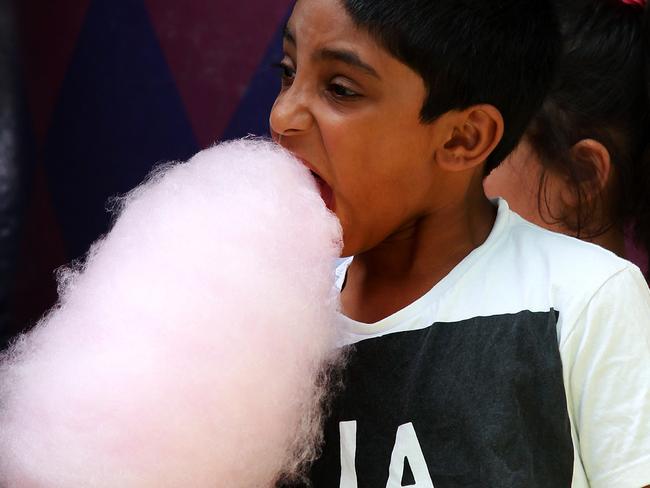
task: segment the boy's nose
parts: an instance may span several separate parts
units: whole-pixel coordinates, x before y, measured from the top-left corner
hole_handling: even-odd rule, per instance
[[[298,135],[310,129],[313,124],[313,116],[309,108],[305,94],[298,91],[293,86],[278,95],[271,111],[269,120],[271,132],[280,136],[289,136]]]

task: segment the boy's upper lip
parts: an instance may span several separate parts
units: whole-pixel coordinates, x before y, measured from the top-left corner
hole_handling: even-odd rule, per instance
[[[327,182],[315,168],[306,160],[298,155],[293,155],[308,169],[309,169],[314,176],[320,192],[321,197],[327,207],[330,211],[334,212],[335,206],[335,200],[331,186]]]
[[[307,160],[298,155],[294,154],[294,155],[301,163],[322,180],[327,183],[327,181],[319,171]]]
[[[317,175],[322,179],[322,175],[305,159],[297,155],[295,155],[296,158],[311,171]]]

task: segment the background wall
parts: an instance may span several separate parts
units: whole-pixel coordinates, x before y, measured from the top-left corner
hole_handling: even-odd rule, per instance
[[[1,0],[0,17],[17,28],[15,37],[1,41],[8,53],[2,66],[10,66],[16,56],[19,61],[17,90],[3,89],[22,110],[24,118],[13,116],[24,152],[7,159],[20,174],[12,210],[3,214],[12,218],[14,233],[7,233],[9,219],[0,223],[1,236],[12,234],[3,248],[5,287],[0,290],[0,300],[4,300],[0,337],[3,342],[25,326],[32,325],[56,300],[54,269],[83,255],[91,243],[109,228],[108,199],[137,185],[157,162],[184,159],[216,141],[251,134],[267,135],[268,113],[279,86],[278,74],[271,64],[280,60],[282,28],[290,11],[292,0],[56,0],[16,0],[15,16],[11,16],[9,0]]]

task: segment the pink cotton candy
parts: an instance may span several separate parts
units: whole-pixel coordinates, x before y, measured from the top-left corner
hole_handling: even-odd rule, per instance
[[[93,245],[84,264],[60,273],[60,303],[28,334],[20,338],[4,355],[0,364],[0,484],[3,488],[268,487],[282,474],[297,475],[316,454],[321,435],[321,405],[327,390],[327,374],[339,361],[336,345],[339,338],[335,323],[337,304],[333,271],[342,240],[336,217],[327,210],[307,169],[275,144],[257,140],[240,140],[216,146],[200,153],[186,163],[166,165],[117,204],[120,213],[110,233]]]

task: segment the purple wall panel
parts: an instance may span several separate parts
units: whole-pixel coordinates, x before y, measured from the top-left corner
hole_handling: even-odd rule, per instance
[[[22,236],[12,303],[11,334],[34,323],[55,301],[54,269],[82,255],[93,240],[108,229],[110,220],[104,206],[107,199],[134,186],[159,161],[184,158],[219,139],[266,132],[269,107],[278,88],[277,77],[268,66],[279,54],[280,31],[291,7],[292,0],[190,0],[183,2],[172,0],[65,0],[58,2],[18,1],[21,50],[21,74],[28,122],[24,139],[30,155],[23,162],[31,181],[23,210]]]

